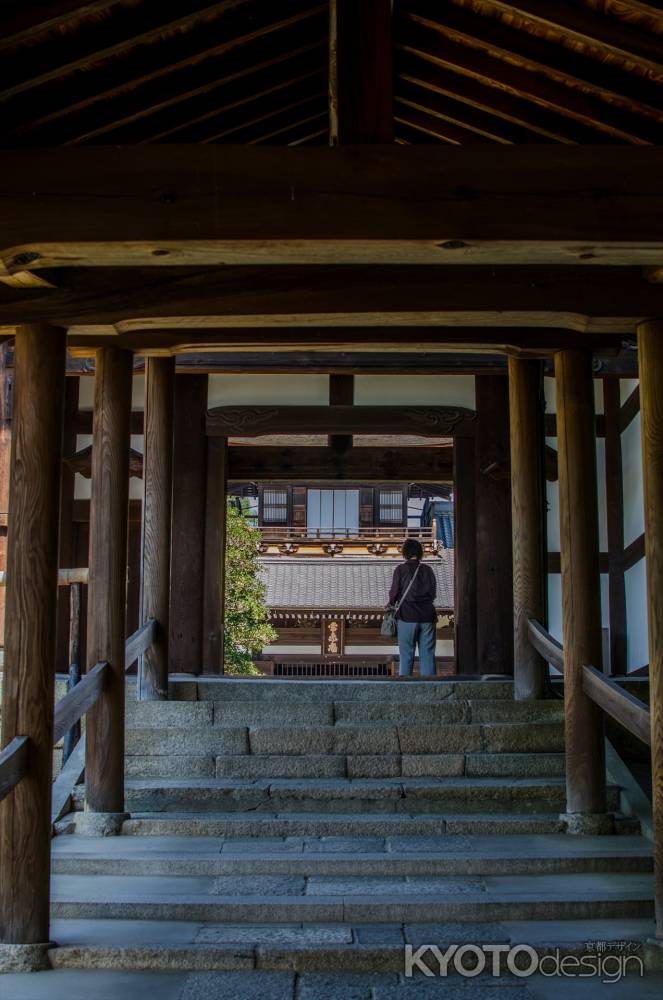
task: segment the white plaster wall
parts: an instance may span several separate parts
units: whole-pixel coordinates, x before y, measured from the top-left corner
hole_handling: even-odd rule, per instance
[[[75,476],[74,487],[74,498],[77,500],[89,500],[91,497],[91,479],[86,478],[77,473]],[[137,477],[131,477],[129,483],[129,499],[135,499],[142,500],[142,479]],[[77,435],[76,444],[76,450],[79,451],[91,445],[92,443],[92,435]],[[131,447],[143,454],[143,435],[131,435]]]
[[[544,379],[544,392],[546,407],[546,413],[557,413],[556,402],[555,380],[553,376],[546,376]],[[603,379],[594,379],[594,388],[595,408],[596,414],[602,414],[604,410]]]
[[[648,623],[646,585],[646,560],[642,560],[625,572],[626,604],[627,630],[627,670],[633,670],[645,665],[649,662],[647,629]]]
[[[93,410],[94,398],[95,376],[81,376],[79,379],[79,410]]]
[[[475,384],[473,375],[356,375],[355,380],[355,403],[359,405],[412,404],[463,406],[475,409]]]
[[[627,546],[644,532],[644,514],[643,481],[641,442],[641,422],[639,413],[631,422],[621,435],[623,490],[624,522],[624,541]]]
[[[226,405],[326,405],[329,400],[329,379],[328,375],[310,374],[294,375],[286,374],[261,374],[255,375],[220,374],[209,376],[208,391],[208,407]]]
[[[625,402],[639,384],[639,379],[620,379],[620,401],[622,405]]]

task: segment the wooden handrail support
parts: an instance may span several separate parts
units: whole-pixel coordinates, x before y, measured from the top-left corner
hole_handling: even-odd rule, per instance
[[[149,619],[146,623],[134,632],[127,640],[125,650],[125,670],[129,668],[144,651],[155,641],[157,630],[157,623],[156,619]]]
[[[644,703],[623,689],[612,679],[593,666],[583,666],[583,691],[605,712],[645,744],[651,747],[651,728],[649,707]]]
[[[528,624],[528,632],[530,641],[534,647],[546,661],[554,666],[558,669],[563,672],[564,663],[563,652],[563,647],[540,623],[533,619],[529,619]]]
[[[96,702],[101,694],[105,683],[108,670],[108,663],[104,661],[95,665],[67,695],[56,705],[54,717],[54,744],[56,744],[75,723],[79,721]]]
[[[6,797],[21,780],[26,773],[28,765],[29,739],[25,736],[16,736],[0,753],[0,801]]]
[[[67,568],[58,570],[58,586],[69,586],[73,584],[88,584],[89,580],[89,570],[86,566],[76,568]],[[6,586],[6,571],[0,571],[0,586]]]

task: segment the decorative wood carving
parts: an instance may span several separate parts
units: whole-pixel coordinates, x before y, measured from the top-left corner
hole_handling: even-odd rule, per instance
[[[207,432],[209,436],[240,437],[255,437],[266,434],[298,434],[304,430],[308,433],[347,434],[398,433],[440,437],[468,436],[474,433],[476,415],[473,410],[460,407],[362,406],[302,406],[258,407],[216,407],[207,412]]]

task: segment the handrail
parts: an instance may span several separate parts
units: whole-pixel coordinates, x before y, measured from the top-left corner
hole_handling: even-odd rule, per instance
[[[563,647],[539,622],[533,619],[528,619],[528,634],[530,642],[533,646],[547,662],[551,664],[561,671],[563,671],[564,660],[563,659]]]
[[[629,732],[647,745],[651,747],[650,709],[646,704],[622,688],[612,679],[592,665],[583,665],[583,692],[607,714],[613,718]],[[530,619],[528,623],[528,632],[530,643],[547,661],[563,672],[564,668],[563,646],[536,620]]]
[[[28,764],[29,740],[26,736],[16,736],[0,754],[0,802],[4,799],[22,779],[27,772]]]
[[[144,651],[156,640],[157,626],[157,619],[149,619],[144,625],[140,627],[127,639],[125,649],[125,670],[127,670]]]
[[[53,741],[55,745],[75,723],[79,721],[96,702],[101,694],[106,681],[109,665],[105,660],[95,665],[67,695],[59,701],[55,708]]]
[[[74,568],[66,568],[58,570],[58,575],[57,586],[69,586],[73,584],[88,584],[89,580],[89,569],[86,567],[78,567]],[[0,571],[0,586],[6,586],[7,582],[7,571]]]
[[[604,711],[645,744],[651,747],[651,728],[649,707],[643,702],[620,687],[616,682],[593,666],[583,666],[583,691]]]

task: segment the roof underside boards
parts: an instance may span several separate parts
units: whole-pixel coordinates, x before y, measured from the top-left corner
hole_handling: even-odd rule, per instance
[[[357,609],[378,610],[386,605],[394,569],[402,560],[377,557],[371,558],[348,558],[338,557],[316,558],[279,557],[260,559],[261,575],[266,587],[265,603],[270,609],[307,610]],[[451,610],[454,606],[454,550],[442,550],[438,557],[424,560],[434,571],[437,582],[436,608]]]
[[[170,0],[165,4],[147,0],[8,0],[0,11],[0,112],[4,147],[74,144],[195,143],[329,144],[329,4],[324,0]],[[395,139],[402,143],[663,143],[663,5],[657,0],[394,0],[392,31]]]

